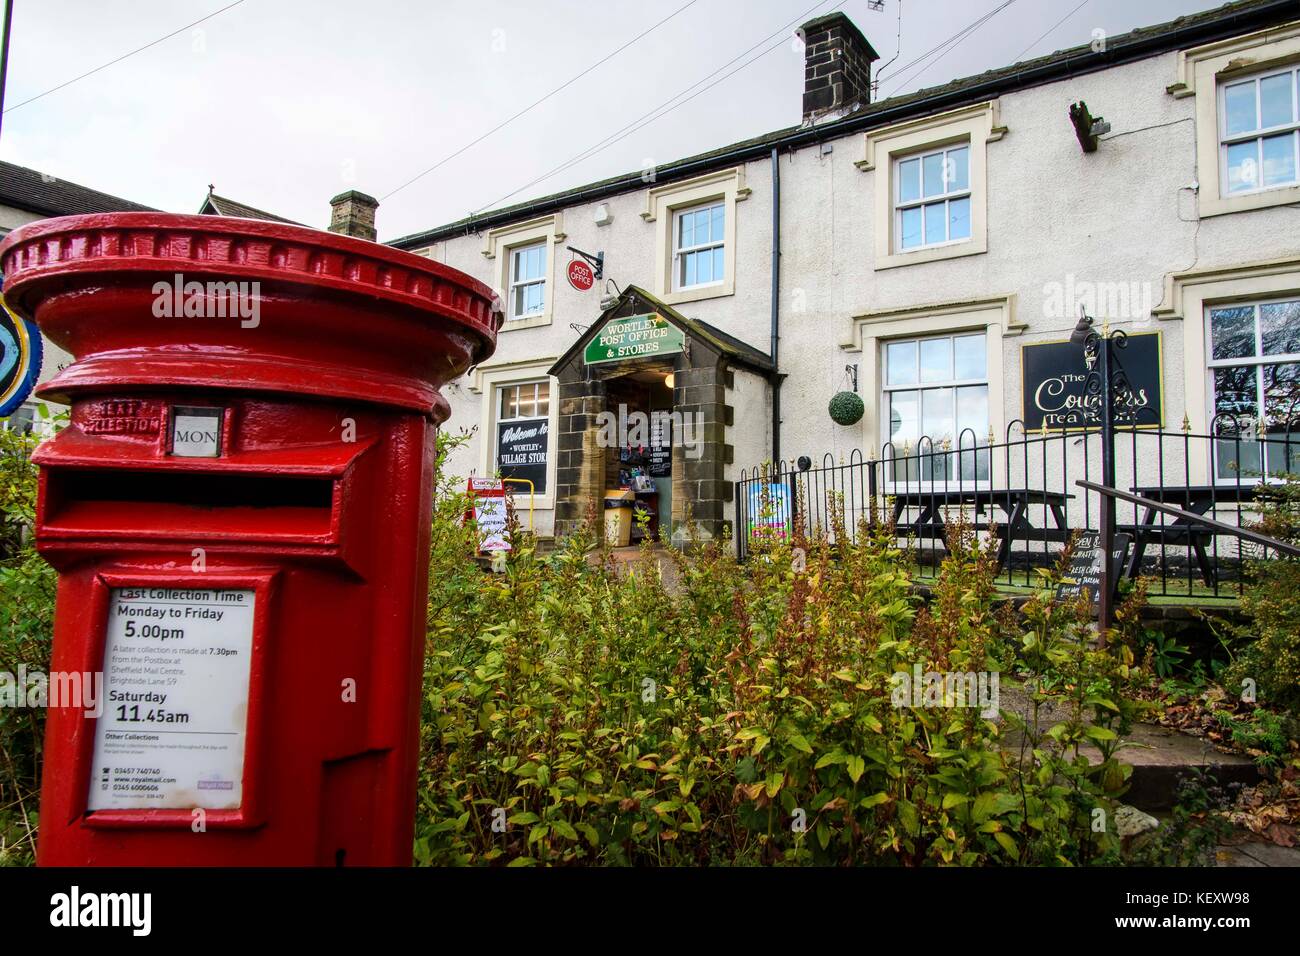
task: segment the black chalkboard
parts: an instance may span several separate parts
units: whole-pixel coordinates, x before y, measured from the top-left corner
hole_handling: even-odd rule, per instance
[[[549,427],[547,419],[504,421],[497,425],[497,465],[503,478],[527,479],[533,483],[533,492],[539,496],[547,492],[547,470],[549,446]],[[527,486],[521,483],[509,484],[509,490],[516,494],[527,494]]]
[[[1101,553],[1099,532],[1084,532],[1078,536],[1067,575],[1070,580],[1058,585],[1056,596],[1059,601],[1076,598],[1084,587],[1088,589],[1091,603],[1099,604],[1101,585]],[[1112,594],[1116,593],[1119,579],[1131,542],[1131,534],[1114,534],[1110,568],[1111,576]]]
[[[671,476],[672,420],[668,412],[652,412],[650,434],[650,447],[648,455],[648,469],[650,477],[663,478]]]
[[[1086,395],[1085,384],[1089,371],[1085,359],[1085,345],[1068,341],[1035,343],[1022,346],[1022,416],[1026,431],[1038,430],[1045,422],[1049,430],[1093,428],[1099,424],[1100,397]],[[1124,407],[1116,407],[1117,417],[1129,412],[1136,427],[1160,427],[1163,423],[1160,333],[1139,333],[1128,336],[1125,348],[1114,348],[1115,361],[1127,375],[1132,396]]]

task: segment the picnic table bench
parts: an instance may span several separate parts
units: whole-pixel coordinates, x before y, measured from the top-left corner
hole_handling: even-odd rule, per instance
[[[997,559],[1000,567],[1005,565],[1014,541],[1067,542],[1072,532],[1066,524],[1065,505],[1075,495],[1059,492],[1020,488],[1002,489],[970,488],[904,489],[886,492],[893,502],[893,523],[899,532],[934,537],[946,549],[946,509],[973,507],[977,519],[971,526],[976,530],[987,530],[991,520],[979,521],[980,516],[987,515],[995,508],[1007,517],[995,526],[999,544]],[[1054,522],[1054,527],[1037,527],[1028,519],[1031,506],[1043,506]],[[917,509],[917,514],[908,520],[903,520],[903,513],[909,509]]]
[[[1164,516],[1152,507],[1146,507],[1137,523],[1117,524],[1117,530],[1133,534],[1133,548],[1127,565],[1127,574],[1130,579],[1138,576],[1147,545],[1154,543],[1191,548],[1203,580],[1207,586],[1214,587],[1215,572],[1206,548],[1216,533],[1206,526],[1196,524],[1190,519]],[[1227,484],[1135,486],[1131,489],[1133,493],[1147,499],[1175,506],[1196,515],[1205,515],[1222,504],[1239,505],[1255,501],[1257,484]]]

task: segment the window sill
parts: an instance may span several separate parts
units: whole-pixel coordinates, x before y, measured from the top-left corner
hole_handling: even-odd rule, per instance
[[[1294,204],[1300,201],[1300,183],[1232,195],[1200,195],[1198,203],[1198,214],[1203,218],[1277,206]]]
[[[667,293],[661,296],[662,301],[671,305],[733,295],[734,291],[734,284],[725,282],[712,284],[705,286],[696,286]]]
[[[519,516],[520,523],[523,530],[528,530],[528,497],[526,491],[517,491],[513,494],[515,511]],[[538,495],[534,500],[533,504],[534,518],[541,512],[554,511],[555,507],[554,495],[548,492],[544,495]]]
[[[961,240],[910,251],[893,253],[876,259],[874,267],[876,271],[915,264],[987,253],[987,244],[981,240]]]
[[[501,334],[505,332],[550,325],[552,321],[550,313],[548,313],[521,318],[512,318],[505,320],[499,331]]]

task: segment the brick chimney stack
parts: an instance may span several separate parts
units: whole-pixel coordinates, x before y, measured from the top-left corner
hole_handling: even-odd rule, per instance
[[[809,125],[839,118],[870,102],[871,64],[880,57],[861,32],[845,14],[837,12],[808,21],[800,28],[805,44],[805,83],[802,108],[804,125]]]
[[[329,231],[372,241],[376,240],[375,216],[379,203],[375,198],[355,190],[350,190],[334,197],[330,202],[332,209]]]

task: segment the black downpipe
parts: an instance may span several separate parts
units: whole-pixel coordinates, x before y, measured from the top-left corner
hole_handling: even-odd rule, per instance
[[[772,216],[770,354],[772,365],[772,459],[774,463],[781,461],[780,433],[781,425],[781,378],[779,372],[779,343],[780,247],[780,176],[778,147],[773,147],[771,151],[772,201]]]

